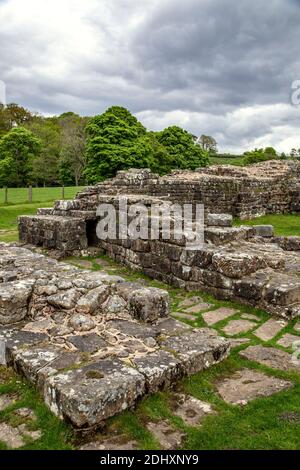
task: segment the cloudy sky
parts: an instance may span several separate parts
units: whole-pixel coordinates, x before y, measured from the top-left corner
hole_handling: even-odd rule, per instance
[[[100,114],[109,106],[115,104],[126,106],[150,129],[157,130],[172,124],[180,125],[197,135],[204,133],[215,136],[221,151],[239,152],[250,148],[273,145],[280,151],[287,151],[294,147],[300,148],[300,107],[291,104],[291,84],[300,77],[300,0],[149,0],[0,0],[0,79],[6,83],[7,102],[15,102],[46,115],[56,114],[70,110],[86,115]]]

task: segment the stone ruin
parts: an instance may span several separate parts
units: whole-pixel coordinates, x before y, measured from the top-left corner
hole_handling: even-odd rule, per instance
[[[273,315],[288,318],[300,316],[300,237],[275,237],[271,226],[232,226],[232,216],[244,218],[257,215],[300,211],[300,161],[269,161],[264,163],[242,168],[230,166],[214,166],[193,172],[177,171],[162,178],[146,170],[120,171],[115,178],[85,189],[70,201],[57,201],[53,209],[40,209],[37,216],[24,216],[19,219],[20,242],[55,250],[64,255],[83,252],[92,246],[101,248],[113,259],[149,276],[177,287],[189,290],[204,290],[219,299],[230,299],[263,309]],[[205,208],[204,244],[200,250],[192,251],[186,250],[186,240],[177,238],[153,240],[112,239],[100,240],[95,233],[99,219],[95,213],[100,203],[111,203],[119,211],[119,198],[126,195],[128,204],[142,203],[150,208],[153,202],[162,204],[192,202],[203,203]]]
[[[20,245],[14,246],[0,243],[0,362],[12,367],[35,385],[52,411],[78,429],[92,429],[103,424],[106,419],[134,406],[143,396],[171,386],[184,377],[207,368],[227,357],[229,353],[229,342],[209,328],[195,329],[169,317],[169,293],[160,289],[146,287],[140,283],[128,283],[118,276],[110,276],[102,272],[82,270],[52,258],[86,254],[92,249],[101,250],[117,261],[151,277],[183,289],[209,292],[219,299],[232,299],[264,309],[273,315],[292,319],[300,315],[300,237],[275,237],[271,226],[232,226],[233,216],[247,217],[270,213],[300,212],[300,163],[274,161],[246,168],[226,167],[212,167],[194,172],[175,172],[165,177],[159,177],[148,170],[133,170],[118,173],[117,177],[84,190],[72,201],[57,201],[54,208],[39,209],[37,216],[23,216],[19,218]],[[139,239],[100,239],[95,235],[99,217],[95,214],[100,203],[112,203],[119,216],[119,195],[126,196],[128,204],[142,203],[149,208],[155,202],[166,204],[173,202],[197,202],[205,204],[204,246],[194,251],[187,250],[185,237],[153,240]],[[52,257],[47,257],[37,251],[33,245],[52,252]]]
[[[126,282],[120,276],[111,276],[99,271],[86,271],[23,248],[0,243],[0,339],[0,363],[12,367],[37,387],[50,409],[58,416],[69,422],[77,429],[90,430],[102,425],[106,419],[134,406],[143,396],[173,385],[182,378],[207,368],[225,358],[229,351],[229,342],[208,328],[195,329],[169,317],[169,294],[164,290]]]

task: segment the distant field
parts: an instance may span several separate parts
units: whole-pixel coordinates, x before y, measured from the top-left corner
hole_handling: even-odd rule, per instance
[[[229,164],[227,165],[232,165],[243,166],[243,164],[244,156],[227,157],[225,156],[217,156],[213,157],[210,157],[210,161],[211,165],[217,164],[222,165]]]
[[[28,188],[13,188],[8,190],[8,204],[4,205],[4,190],[0,188],[0,241],[9,242],[18,240],[17,225],[17,219],[19,215],[34,215],[39,207],[51,207],[54,201],[62,198],[62,188],[56,187],[54,188],[33,188],[33,203],[28,203]],[[65,187],[65,199],[72,199],[76,194],[85,187]]]
[[[62,187],[51,187],[49,188],[32,188],[32,202],[51,202],[58,199],[62,198]],[[8,188],[8,204],[19,204],[28,203],[28,188]],[[85,187],[65,187],[64,190],[65,195],[65,199],[72,199],[76,194]],[[5,194],[5,190],[1,188],[0,191],[0,206],[4,206]]]

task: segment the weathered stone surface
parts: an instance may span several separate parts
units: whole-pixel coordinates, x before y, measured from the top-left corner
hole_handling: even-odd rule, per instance
[[[288,381],[282,380],[275,377],[271,377],[258,371],[247,369],[242,369],[242,370],[235,372],[232,376],[217,383],[216,386],[218,392],[227,403],[238,405],[245,405],[250,401],[259,398],[269,396],[292,387],[292,383]]]
[[[238,353],[243,357],[249,360],[257,362],[263,365],[271,368],[283,370],[284,371],[295,370],[300,372],[300,362],[296,356],[294,359],[292,355],[284,351],[275,348],[258,345],[256,346],[250,346],[246,349]]]
[[[252,329],[257,326],[256,323],[252,322],[248,320],[231,320],[223,329],[224,332],[228,335],[236,335],[250,331]]]
[[[185,312],[190,313],[198,313],[211,307],[213,305],[206,302],[200,302],[190,307],[186,309],[185,308]]]
[[[16,395],[10,394],[2,394],[4,395],[0,395],[0,411],[2,411],[6,408],[16,403],[17,397]]]
[[[42,342],[48,341],[48,335],[41,333],[33,333],[31,332],[13,329],[5,329],[0,329],[0,363],[6,365],[10,365],[12,358],[13,352],[23,346],[33,345]]]
[[[176,450],[181,444],[184,437],[184,434],[179,431],[174,429],[167,421],[161,421],[159,422],[151,422],[147,423],[147,428],[154,436],[160,444],[161,448],[167,450]]]
[[[274,338],[287,324],[284,320],[282,320],[270,319],[259,327],[254,333],[257,337],[264,341],[268,341]]]
[[[277,343],[277,344],[287,348],[292,347],[295,345],[299,347],[300,349],[300,336],[297,336],[292,334],[286,333],[288,334],[283,335],[283,337],[278,340]],[[296,344],[298,341],[298,345]]]
[[[73,336],[68,337],[68,341],[73,344],[76,348],[77,349],[82,352],[94,353],[98,351],[100,349],[107,347],[107,344],[104,339],[95,333],[90,333],[92,334]]]
[[[182,319],[183,320],[187,320],[194,321],[196,320],[196,316],[195,315],[191,315],[187,313],[178,312],[174,312],[174,315],[178,318]]]
[[[250,342],[250,339],[248,338],[233,338],[229,340],[231,341],[230,342],[231,348],[238,347],[242,345]]]
[[[27,313],[27,307],[32,291],[34,282],[31,280],[18,280],[8,283],[0,284],[0,324],[4,325],[11,324],[18,322],[22,320],[26,317]]]
[[[136,400],[144,394],[145,388],[145,381],[143,375],[132,368],[128,367],[116,359],[103,361],[89,365],[76,370],[73,370],[50,377],[46,382],[44,391],[45,395],[45,399],[51,410],[58,416],[66,418],[76,427],[89,427],[98,425],[107,419],[135,404]]]
[[[255,225],[254,227],[256,235],[261,237],[265,237],[268,238],[273,236],[274,234],[274,227],[271,225]]]
[[[201,297],[197,296],[191,296],[193,297],[186,298],[180,302],[178,306],[180,309],[184,309],[195,305],[196,304],[203,302],[203,300]]]
[[[207,217],[207,225],[210,226],[229,227],[231,227],[233,222],[233,218],[231,214],[214,214],[210,213]]]
[[[110,293],[110,287],[107,285],[103,285],[91,290],[85,295],[78,300],[77,305],[77,310],[84,313],[94,315],[98,313],[104,303],[107,299]]]
[[[93,320],[88,316],[84,314],[77,313],[77,314],[72,315],[72,316],[69,321],[69,325],[76,331],[81,331],[83,332],[88,331],[95,328],[95,324]]]
[[[58,294],[51,296],[48,297],[48,303],[56,307],[69,310],[70,309],[74,308],[77,302],[81,296],[81,293],[75,288],[74,288],[62,292]]]
[[[145,289],[141,289],[131,294],[128,300],[130,312],[134,318],[136,318],[146,322],[153,322],[159,318],[168,316],[169,308],[169,296],[167,292],[160,289],[152,288]]]
[[[213,255],[212,260],[212,265],[215,270],[220,273],[231,278],[235,278],[239,279],[252,273],[266,266],[266,265],[262,257],[257,256],[253,254],[245,253],[229,253],[223,252],[225,253],[217,253]]]
[[[166,351],[161,350],[156,353],[150,354],[144,357],[135,359],[134,364],[136,368],[145,378],[147,391],[150,393],[154,393],[160,390],[171,386],[174,382],[179,380],[183,376],[183,372],[180,361],[176,357],[176,356]]]
[[[95,441],[90,442],[80,447],[79,450],[95,451],[106,450],[111,450],[109,451],[118,450],[137,450],[138,446],[137,442],[133,440],[128,440],[128,437],[125,435],[121,436],[111,437],[103,440]]]
[[[260,318],[257,316],[253,314],[245,313],[244,312],[241,316],[242,319],[244,319],[252,321],[260,321]]]
[[[22,437],[22,435],[18,429],[4,422],[0,423],[0,441],[4,442],[8,448],[12,449],[16,449],[21,447],[25,445],[25,443]]]
[[[239,311],[235,309],[231,308],[221,307],[219,309],[207,312],[203,314],[203,318],[206,323],[210,326],[215,324],[228,318],[238,313],[239,313]]]
[[[208,403],[202,401],[194,397],[183,394],[176,394],[172,396],[173,403],[173,413],[178,416],[183,420],[186,425],[191,426],[199,426],[205,417],[210,414],[214,413],[212,406]]]
[[[299,331],[300,333],[300,323],[296,323],[294,326],[295,331]]]
[[[204,329],[194,330],[176,337],[171,337],[161,341],[162,347],[169,351],[174,352],[177,358],[181,362],[185,375],[193,374],[207,368],[216,363],[227,354],[229,345],[229,343],[223,338],[218,337],[215,331],[203,328]]]

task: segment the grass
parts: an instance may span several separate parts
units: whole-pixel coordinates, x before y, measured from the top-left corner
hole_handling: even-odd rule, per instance
[[[273,370],[242,358],[238,353],[250,344],[263,344],[267,346],[276,346],[277,337],[264,344],[251,331],[239,336],[249,338],[250,343],[234,348],[229,358],[222,363],[182,381],[175,387],[178,391],[187,393],[211,404],[216,413],[205,418],[201,426],[189,427],[172,412],[172,391],[161,392],[142,400],[135,411],[127,411],[107,422],[106,434],[110,435],[115,432],[120,432],[137,441],[140,449],[159,449],[159,444],[154,437],[147,429],[146,424],[149,420],[158,422],[167,419],[175,429],[182,431],[186,435],[182,448],[187,450],[230,449],[282,449],[295,450],[299,448],[300,436],[300,374]],[[0,413],[0,420],[14,424],[14,409],[25,406],[34,410],[37,416],[36,428],[42,429],[42,438],[33,443],[29,441],[23,449],[71,449],[90,439],[76,436],[69,426],[57,419],[47,408],[38,394],[28,382],[21,380],[4,368],[0,368],[0,393],[17,393],[19,397],[17,403]],[[217,393],[215,385],[217,381],[221,380],[244,367],[260,370],[266,373],[292,382],[293,387],[286,391],[264,398],[257,399],[242,407],[233,406],[224,402]],[[222,306],[238,308],[239,312],[229,320],[239,318],[242,312],[255,313],[259,319],[258,326],[270,317],[263,311],[229,301],[220,301],[202,292],[188,293],[148,278],[144,275],[132,271],[115,263],[107,257],[98,255],[104,262],[102,267],[92,258],[83,258],[91,261],[93,270],[105,269],[109,274],[119,274],[130,282],[144,278],[149,285],[166,289],[170,293],[172,314],[176,317],[176,312],[180,311],[179,304],[181,300],[198,294],[206,301],[212,304],[211,310]],[[8,238],[16,236],[16,219],[19,214],[34,214],[40,203],[0,207],[0,239]],[[276,215],[263,217],[250,221],[236,221],[236,224],[271,224],[275,226],[275,230],[278,235],[300,235],[300,216],[292,215]],[[185,321],[196,328],[205,326],[200,313],[193,321]],[[228,321],[224,320],[214,326],[220,334],[224,336],[222,329]],[[279,334],[290,332],[297,335],[293,330],[294,320]],[[71,258],[69,262],[79,265],[79,259]],[[0,449],[5,449],[5,445],[0,443]],[[51,202],[42,205],[51,206]]]
[[[53,201],[58,199],[62,199],[62,187],[52,187],[48,188],[32,188],[32,202],[37,203]],[[22,204],[28,202],[28,188],[8,188],[8,204]],[[72,199],[76,194],[78,192],[84,188],[82,187],[65,187],[64,190],[65,195],[65,199]],[[0,190],[0,206],[4,205],[5,195],[5,191],[2,187]]]
[[[233,349],[229,358],[222,363],[182,381],[177,385],[176,390],[180,392],[184,392],[211,404],[216,414],[206,417],[201,426],[195,427],[189,427],[178,417],[172,412],[172,392],[168,391],[157,393],[141,401],[135,411],[127,411],[109,421],[106,431],[107,435],[117,432],[124,434],[138,442],[139,448],[144,450],[159,449],[159,444],[151,433],[147,430],[146,423],[150,421],[159,422],[163,420],[168,420],[174,429],[182,432],[186,435],[182,448],[186,450],[215,450],[238,449],[295,450],[299,448],[300,436],[300,375],[296,373],[273,370],[242,358],[238,352],[250,345],[261,344],[268,346],[276,346],[277,337],[268,342],[262,342],[250,331],[237,337],[249,337],[250,343]],[[292,382],[293,388],[265,398],[259,398],[242,407],[227,404],[218,395],[214,384],[219,381],[245,367],[262,371],[267,374]],[[129,281],[136,280],[140,278],[146,279],[148,285],[164,288],[170,293],[172,314],[176,317],[176,312],[180,311],[179,302],[185,298],[200,295],[204,301],[211,303],[213,309],[223,306],[236,308],[240,312],[228,319],[220,322],[214,326],[220,334],[224,336],[222,329],[229,320],[240,318],[241,313],[245,312],[255,314],[258,318],[257,327],[270,317],[266,312],[247,306],[243,306],[231,301],[220,301],[203,292],[196,292],[188,293],[156,281],[151,280],[145,276],[118,265],[105,256],[97,256],[104,259],[107,272],[120,275]],[[185,321],[196,328],[203,327],[204,323],[200,313],[194,321]],[[297,335],[293,329],[295,319],[280,333],[292,332]],[[92,258],[84,258],[92,262],[94,270],[104,269]],[[76,257],[68,260],[76,265]]]
[[[244,166],[244,156],[236,156],[232,157],[220,156],[210,156],[210,164],[213,165],[229,165]]]
[[[173,428],[186,434],[181,449],[190,450],[256,449],[295,450],[299,448],[300,436],[300,374],[273,370],[242,358],[238,352],[251,344],[262,344],[275,347],[277,338],[263,344],[251,331],[240,336],[249,338],[250,343],[234,348],[228,359],[206,371],[194,375],[178,383],[175,390],[186,393],[211,404],[216,413],[206,417],[200,426],[189,427],[174,413],[172,407],[174,399],[172,391],[168,391],[157,393],[141,401],[134,411],[127,411],[109,420],[104,431],[107,437],[119,433],[137,441],[139,449],[148,450],[160,449],[159,443],[146,427],[147,421],[158,422],[167,419]],[[26,406],[34,410],[38,417],[36,428],[41,429],[43,434],[41,439],[33,443],[28,442],[23,449],[65,449],[78,447],[91,438],[75,435],[71,428],[53,416],[44,404],[36,391],[26,381],[22,381],[6,369],[0,369],[0,380],[2,370],[5,384],[0,385],[0,393],[18,393],[20,397],[17,403],[0,414],[0,420],[14,424],[13,412],[15,408]],[[217,393],[215,384],[236,371],[246,367],[262,371],[267,374],[292,382],[294,387],[266,398],[259,398],[242,407],[230,405],[224,402]],[[243,306],[231,301],[221,301],[204,292],[186,292],[169,286],[117,264],[106,256],[98,255],[97,258],[69,258],[69,262],[79,266],[82,259],[90,260],[93,270],[104,270],[111,274],[118,274],[130,281],[144,278],[148,285],[166,289],[170,293],[172,314],[176,317],[176,312],[181,311],[179,304],[183,299],[199,295],[211,305],[210,310],[223,306],[236,308],[240,312],[229,319],[222,321],[213,326],[224,337],[222,329],[229,320],[239,318],[242,312],[254,313],[258,318],[258,326],[270,317],[265,312],[248,306]],[[198,313],[194,321],[185,321],[196,328],[204,326],[202,315]],[[297,334],[293,329],[295,319],[282,331]],[[103,434],[97,433],[91,439],[101,439]],[[0,443],[0,449],[6,447]]]
[[[4,421],[12,426],[16,426],[24,422],[13,412],[19,408],[25,407],[33,410],[37,419],[30,424],[30,430],[40,429],[42,432],[42,437],[37,441],[31,442],[29,438],[25,445],[21,448],[25,450],[65,450],[73,448],[72,443],[74,439],[71,429],[62,421],[53,415],[43,402],[42,399],[32,386],[16,377],[14,373],[0,365],[0,395],[7,393],[12,394],[17,396],[17,402],[0,412],[0,423]],[[0,450],[6,450],[5,444],[0,442]]]
[[[16,188],[14,189],[9,189],[9,204],[1,204],[4,199],[4,189],[0,189],[0,241],[7,242],[13,242],[18,240],[17,223],[17,219],[19,215],[31,215],[36,214],[37,209],[40,207],[50,207],[53,205],[54,201],[61,198],[61,188],[33,188],[33,203],[28,203],[28,188]],[[72,199],[83,187],[65,187],[65,199]]]
[[[237,219],[234,224],[238,226],[243,225],[261,225],[259,224],[274,225],[275,234],[279,236],[300,236],[300,215],[292,214],[281,214],[279,215],[267,215],[253,219],[249,220],[241,220]]]

